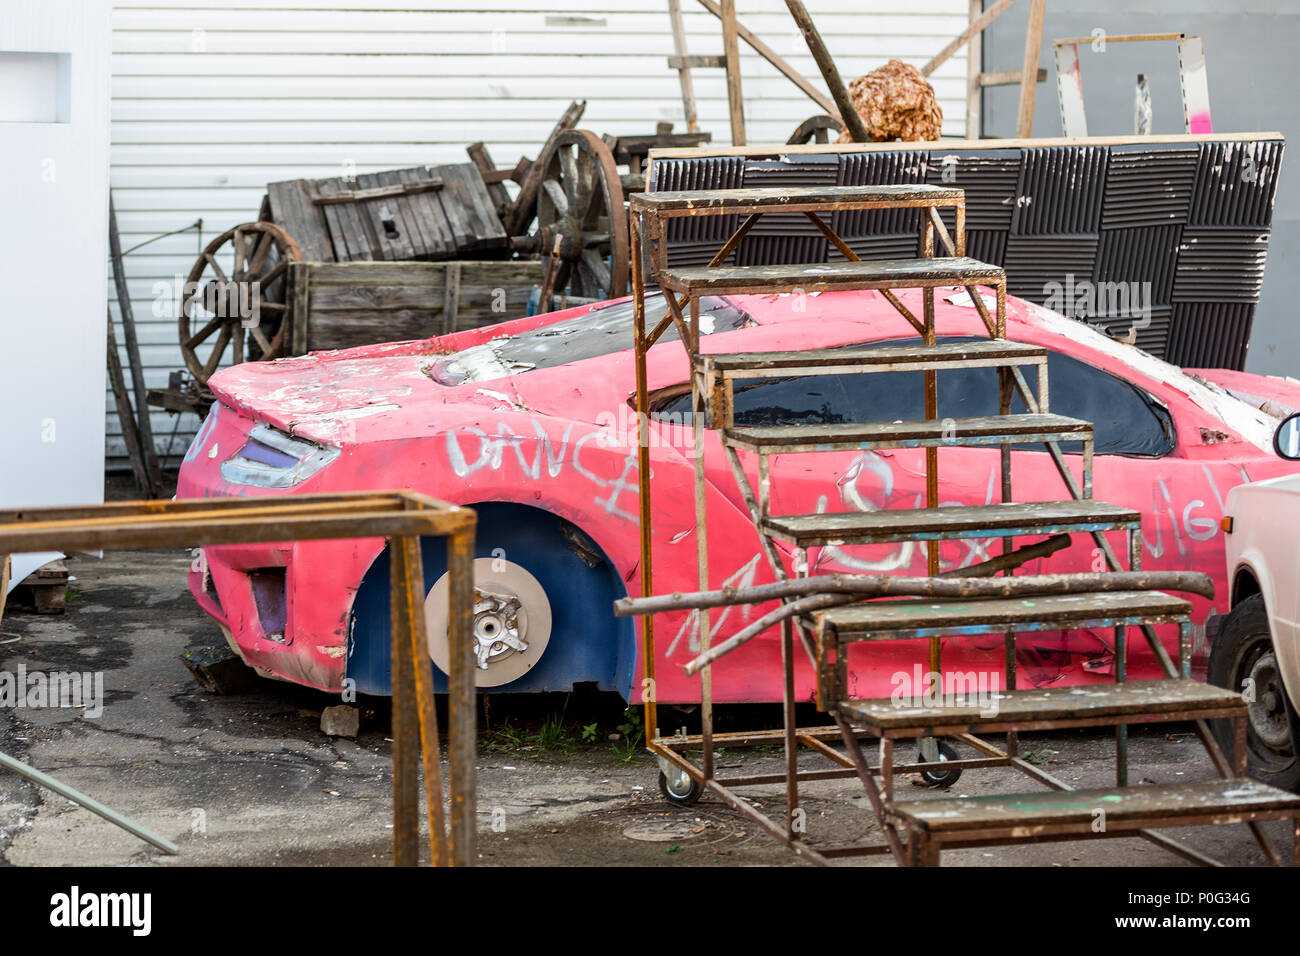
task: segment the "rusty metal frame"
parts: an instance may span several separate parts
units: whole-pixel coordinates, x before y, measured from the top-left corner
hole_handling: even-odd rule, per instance
[[[81,551],[150,549],[330,539],[387,537],[391,539],[392,662],[393,670],[393,864],[399,867],[419,864],[418,763],[425,768],[425,797],[432,865],[472,866],[476,859],[475,747],[476,743],[476,669],[472,643],[472,569],[476,516],[472,510],[406,490],[292,496],[113,502],[108,504],[0,511],[0,555],[43,550]],[[448,639],[453,666],[449,674],[448,783],[446,813],[439,757],[439,731],[432,689],[432,672],[428,662],[420,536],[446,537],[450,582]]]
[[[738,190],[710,193],[654,193],[634,195],[629,202],[637,394],[642,596],[653,595],[653,558],[649,447],[649,409],[646,354],[670,324],[675,325],[690,360],[695,447],[702,448],[704,427],[717,427],[718,397],[730,413],[730,381],[725,375],[716,381],[709,357],[699,355],[699,292],[687,284],[674,284],[667,270],[668,228],[671,219],[729,214],[744,217],[708,264],[711,269],[725,262],[761,215],[774,212],[802,212],[849,263],[861,260],[820,214],[840,211],[914,207],[927,210],[920,220],[922,258],[934,257],[936,237],[951,257],[965,256],[965,196],[962,190],[928,186],[766,190]],[[812,636],[803,621],[787,620],[782,623],[782,655],[784,676],[782,738],[786,754],[787,820],[782,827],[730,791],[745,781],[715,779],[711,665],[701,672],[701,761],[698,769],[659,734],[655,696],[655,663],[653,616],[642,616],[643,695],[647,745],[665,767],[682,770],[811,862],[828,862],[796,839],[792,823],[800,779],[811,779],[798,769],[796,749],[803,741],[820,741],[795,727],[793,673],[795,631],[805,652],[817,660]],[[888,300],[930,346],[934,344],[934,288],[954,283],[939,276],[925,281],[867,283],[884,291]],[[696,455],[694,480],[699,587],[708,590],[708,564],[703,455]],[[1005,333],[1005,278],[1000,269],[989,269],[996,296],[996,317],[991,316],[975,285],[964,285],[991,337]],[[727,457],[755,523],[767,512],[766,456],[760,456],[761,490],[757,498],[746,480],[734,448],[724,444]],[[670,313],[647,333],[644,295],[649,278],[659,280]],[[923,318],[919,321],[889,290],[914,286],[923,289]],[[759,532],[764,552],[778,580],[788,578],[770,537]],[[702,653],[708,651],[711,637],[708,608],[698,609]],[[927,414],[936,418],[936,383],[933,371],[926,371]],[[798,277],[784,291],[812,291],[832,284]],[[949,234],[938,212],[944,208],[954,209],[955,238]],[[928,506],[937,504],[937,474],[929,481]],[[937,449],[927,448],[927,464],[937,473]],[[931,548],[930,573],[937,573],[937,550]],[[1040,374],[1041,401],[1046,404],[1045,375]],[[689,304],[689,319],[681,310]]]
[[[849,263],[859,258],[819,214],[849,209],[916,207],[927,209],[921,220],[921,257],[933,259],[937,240],[951,256],[964,256],[964,195],[958,190],[906,187],[815,187],[785,190],[732,190],[634,195],[630,205],[639,439],[642,599],[653,595],[653,579],[646,353],[670,323],[676,325],[690,362],[696,448],[702,448],[704,428],[722,429],[724,452],[777,583],[791,581],[766,524],[769,517],[770,455],[792,450],[778,442],[770,447],[748,445],[731,434],[733,379],[784,376],[780,363],[743,360],[728,366],[723,356],[699,354],[699,297],[705,293],[790,292],[839,288],[877,288],[931,349],[936,345],[934,288],[961,284],[941,275],[873,276],[867,272],[830,276],[767,267],[751,276],[743,269],[721,278],[707,274],[730,256],[759,215],[769,212],[802,212]],[[781,730],[714,734],[710,667],[725,650],[710,654],[709,603],[697,604],[701,651],[692,665],[701,675],[701,734],[666,738],[659,733],[654,695],[653,611],[642,609],[647,743],[665,772],[678,771],[727,802],[807,861],[824,865],[837,856],[889,852],[899,864],[937,862],[938,850],[909,830],[905,847],[889,809],[895,773],[944,768],[1010,766],[1055,789],[1071,789],[1018,756],[1018,731],[1039,726],[1017,722],[989,725],[986,732],[1006,731],[1005,750],[986,743],[964,727],[938,728],[977,749],[982,756],[943,762],[933,753],[938,724],[879,734],[880,763],[871,768],[859,744],[867,729],[855,729],[827,698],[826,679],[835,680],[847,666],[836,637],[836,661],[829,664],[823,631],[811,632],[805,615],[782,618],[783,717]],[[858,776],[885,833],[885,845],[813,849],[800,841],[793,825],[800,781]],[[676,274],[667,267],[668,225],[675,218],[727,214],[746,217],[704,269]],[[1031,414],[1049,414],[1046,352],[1035,361],[1012,355],[999,362],[952,362],[951,367],[984,364],[998,368],[1000,416],[1007,416],[1017,392]],[[1098,614],[1098,620],[1115,629],[1116,682],[1127,679],[1127,628],[1138,625],[1167,675],[1190,676],[1190,617],[1176,614],[1180,633],[1177,665],[1157,638],[1152,624],[1175,617]],[[1197,731],[1221,777],[1241,773],[1245,756],[1243,714],[1198,708]],[[1032,436],[1046,448],[1072,499],[1092,499],[1094,446],[1090,429],[1085,438],[1047,433]],[[717,778],[714,766],[715,746],[742,747],[782,741],[786,762],[783,773]],[[794,636],[796,632],[817,673],[817,705],[832,712],[838,727],[799,729],[794,715]],[[1126,532],[1130,572],[1141,572],[1140,524],[1128,518],[1084,526],[1039,524],[1034,535],[1088,531],[1112,572],[1123,568],[1104,530]],[[735,788],[785,782],[787,817],[784,827],[732,792]],[[963,284],[991,340],[1005,340],[1005,275],[995,269],[996,313],[992,315],[975,285]],[[695,456],[696,525],[700,592],[709,591],[703,456]],[[1127,725],[1187,718],[1184,712],[1174,716],[1142,715],[1116,725],[1116,785],[1127,786]],[[646,269],[664,291],[670,314],[647,336],[645,324]],[[922,447],[926,453],[926,508],[938,506],[938,443],[924,440],[894,447]],[[1144,820],[1132,832],[1199,864],[1214,861],[1146,827],[1159,820]],[[1225,716],[1233,720],[1235,749],[1231,766],[1210,733],[1206,717]],[[933,358],[911,364],[924,372],[927,419],[937,420],[937,367]],[[1000,444],[1001,500],[1011,502],[1011,446],[1026,440],[1021,435],[986,444]],[[893,761],[894,739],[921,738],[922,761],[902,764]],[[850,357],[812,357],[800,364],[801,374],[837,372]],[[923,290],[923,316],[919,319],[889,290],[915,285]],[[989,573],[1015,568],[1018,555],[1010,528],[1002,530],[1003,553]],[[930,641],[930,671],[942,674],[939,638],[953,629],[915,631]],[[800,745],[831,761],[833,769],[799,769],[796,752]],[[1006,687],[1015,687],[1015,630],[1005,630]],[[1079,479],[1072,473],[1059,443],[1083,440]],[[737,455],[738,447],[757,454],[758,487],[756,492]],[[809,576],[806,547],[792,541],[795,580]],[[1246,821],[1272,863],[1279,860],[1254,817]],[[949,233],[938,211],[946,205],[955,209],[955,236]],[[1078,718],[1051,726],[1104,726],[1115,721]],[[927,574],[938,576],[937,547],[927,546]],[[1019,366],[1037,364],[1037,388],[1031,389]],[[895,370],[889,359],[854,371]],[[702,759],[697,767],[685,754],[698,750]],[[1057,626],[1049,622],[1018,629],[1033,630]],[[827,743],[839,737],[846,754]],[[1001,628],[984,626],[982,633],[999,633]],[[830,450],[824,437],[815,450]]]

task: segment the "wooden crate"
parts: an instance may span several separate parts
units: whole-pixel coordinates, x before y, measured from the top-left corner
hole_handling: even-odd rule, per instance
[[[313,261],[371,261],[446,260],[466,256],[508,255],[508,239],[480,173],[472,163],[413,168],[358,175],[354,179],[330,178],[269,183],[265,212],[294,238],[304,258]]]
[[[539,261],[455,261],[447,262],[305,262],[292,264],[289,273],[288,354],[299,355],[307,352],[421,338],[488,325],[525,315],[529,292],[543,280],[544,263]]]

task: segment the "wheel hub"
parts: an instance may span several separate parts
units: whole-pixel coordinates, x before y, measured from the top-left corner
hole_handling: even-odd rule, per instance
[[[578,220],[571,216],[564,216],[547,226],[548,238],[543,240],[549,244],[541,251],[545,254],[553,251],[556,240],[560,241],[558,253],[561,259],[571,263],[578,262],[584,242],[583,230]]]
[[[471,628],[473,653],[476,659],[476,684],[480,687],[496,687],[518,679],[536,665],[548,645],[552,621],[549,599],[542,586],[525,567],[502,558],[479,558],[473,562],[474,588]],[[425,613],[429,653],[436,666],[447,674],[450,656],[447,635],[450,577],[445,573],[430,590],[425,600]]]
[[[518,597],[497,595],[475,588],[475,597],[473,630],[476,641],[476,654],[479,668],[485,670],[492,664],[515,653],[528,650],[528,645],[523,639],[524,627],[521,623],[519,613],[521,606]]]
[[[1248,675],[1254,686],[1255,699],[1247,704],[1247,711],[1252,728],[1261,741],[1275,749],[1289,748],[1291,744],[1290,729],[1277,662],[1273,652],[1269,650],[1262,654],[1253,662]]]
[[[203,308],[213,316],[225,319],[243,319],[244,312],[252,306],[253,288],[250,284],[236,280],[227,282],[214,278],[205,285],[202,301]]]

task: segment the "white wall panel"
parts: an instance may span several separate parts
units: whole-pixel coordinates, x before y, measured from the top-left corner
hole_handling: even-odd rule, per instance
[[[112,181],[124,248],[202,219],[205,240],[242,221],[254,220],[267,181],[338,175],[348,162],[362,172],[430,162],[465,162],[464,145],[483,139],[499,165],[511,165],[521,154],[533,157],[561,112],[573,98],[589,102],[582,125],[602,133],[647,133],[665,119],[684,129],[677,73],[665,65],[673,49],[666,3],[661,0],[458,0],[119,0],[112,15]],[[964,28],[967,0],[808,0],[808,6],[847,79],[896,57],[920,66]],[[155,284],[188,273],[198,250],[194,232],[158,241],[126,259],[148,385],[165,385],[169,371],[182,367],[173,315],[154,315]],[[750,142],[783,142],[800,121],[822,110],[742,43],[742,71]],[[737,0],[739,19],[819,86],[823,84],[782,0]],[[694,70],[701,125],[720,143],[729,139],[725,85],[721,70]],[[932,78],[946,117],[945,135],[963,134],[965,54],[953,58]],[[681,0],[692,54],[721,53],[720,23],[692,0]],[[178,459],[198,421],[159,413],[153,419],[158,448]],[[116,465],[124,464],[120,428],[109,416],[108,452]]]

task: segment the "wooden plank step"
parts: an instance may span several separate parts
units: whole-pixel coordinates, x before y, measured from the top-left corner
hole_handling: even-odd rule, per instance
[[[993,367],[1046,365],[1046,348],[1008,340],[971,341],[933,345],[869,346],[782,351],[725,353],[699,356],[696,364],[710,366],[725,379],[744,379],[801,375],[924,370],[960,367]]]
[[[630,197],[631,209],[667,214],[690,215],[731,213],[742,214],[769,212],[830,211],[837,209],[889,208],[903,206],[953,205],[964,201],[964,190],[924,184],[893,184],[888,185],[838,186],[800,186],[715,190],[660,191],[636,194]]]
[[[769,516],[761,522],[761,531],[776,539],[799,547],[929,540],[946,540],[974,537],[985,538],[1139,528],[1140,513],[1131,508],[1091,499],[1052,502],[1012,503],[944,507]]]
[[[671,268],[659,271],[655,277],[662,289],[685,295],[765,294],[799,290],[805,292],[999,284],[1006,282],[1003,268],[963,256],[828,262],[824,263]]]
[[[935,835],[1000,831],[1028,840],[1038,828],[1078,828],[1090,833],[1099,809],[1105,811],[1106,828],[1134,828],[1200,822],[1220,817],[1219,822],[1240,822],[1258,818],[1259,813],[1286,817],[1300,810],[1300,796],[1245,778],[1082,790],[987,795],[894,802],[889,812],[901,824]]]
[[[835,709],[854,724],[877,736],[903,737],[953,735],[977,731],[1028,730],[1105,725],[1132,722],[1139,717],[1155,714],[1174,721],[1229,716],[1246,710],[1242,694],[1190,679],[1162,679],[1074,686],[986,692],[980,701],[975,688],[963,689],[948,684],[943,688],[951,694],[933,705],[915,706],[890,698],[839,701]]]
[[[1007,439],[1014,439],[1016,443],[1047,441],[1078,441],[1091,437],[1094,428],[1091,422],[1054,414],[1017,414],[1013,415],[880,423],[842,423],[823,425],[732,427],[723,430],[723,442],[738,449],[767,454],[893,448],[996,445]]]
[[[834,608],[813,614],[813,622],[824,636],[842,640],[893,640],[942,634],[966,635],[1010,631],[1051,630],[1089,625],[1110,626],[1120,623],[1164,623],[1188,620],[1191,606],[1188,601],[1157,591],[1117,591],[1020,598],[1002,598],[943,601],[887,600]]]

